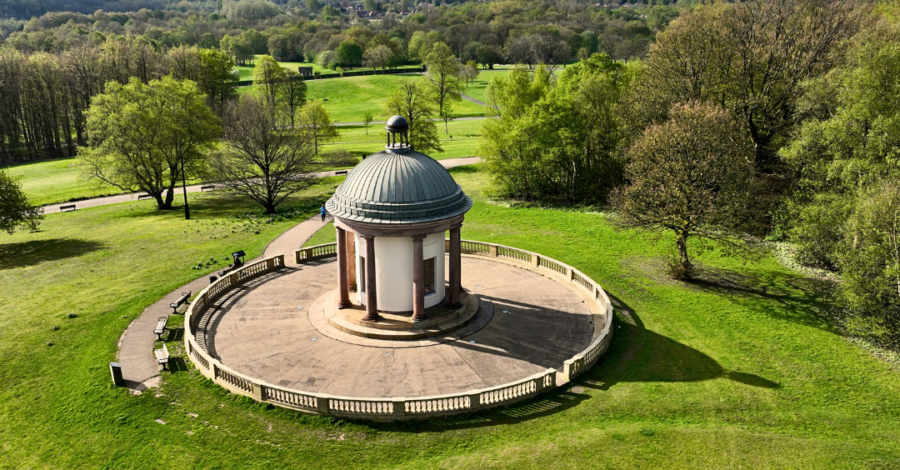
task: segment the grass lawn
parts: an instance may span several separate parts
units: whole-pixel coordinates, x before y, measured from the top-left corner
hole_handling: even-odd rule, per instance
[[[479,155],[477,150],[481,133],[482,120],[474,120],[470,121],[451,121],[448,126],[450,134],[445,134],[443,122],[435,122],[444,152],[430,152],[430,156],[438,160],[453,158],[469,157]],[[341,135],[338,141],[325,144],[323,148],[325,152],[337,149],[344,149],[356,155],[369,154],[383,150],[385,145],[385,133],[383,124],[370,124],[367,135],[364,126],[343,126],[339,128]]]
[[[299,67],[312,67],[314,73],[319,73],[323,75],[340,75],[337,71],[321,67],[311,62],[279,62],[278,63],[282,68],[297,72]],[[253,74],[254,66],[239,66],[235,67],[239,73],[241,81],[253,79]],[[405,66],[397,67],[400,69],[408,68],[421,69],[421,67],[415,65],[413,66]],[[352,69],[348,69],[345,71],[356,71],[362,69],[358,67]]]
[[[81,178],[78,158],[69,158],[23,164],[7,167],[12,175],[20,177],[23,188],[31,203],[37,205],[42,205],[68,201],[74,198],[81,199],[123,193],[118,188],[99,185],[97,181],[86,181]],[[481,135],[481,121],[451,121],[449,125],[450,135],[444,134],[444,126],[442,122],[436,123],[445,152],[434,152],[430,155],[437,160],[452,158],[477,156],[478,139]],[[326,144],[323,150],[345,149],[357,155],[374,153],[384,149],[384,124],[370,124],[367,135],[364,126],[343,126],[339,128],[341,135],[338,141]]]
[[[421,74],[398,74],[394,75],[381,75],[350,77],[307,81],[307,100],[328,99],[324,104],[333,122],[362,122],[364,111],[371,111],[375,116],[375,120],[386,120],[388,116],[383,115],[389,94],[396,88],[396,82],[403,79],[426,80]],[[453,111],[454,117],[484,116],[484,107],[466,100],[461,100],[454,103]],[[242,87],[237,89],[241,93],[250,92],[254,87]],[[476,85],[471,85],[470,89],[476,90]]]
[[[65,158],[61,159],[29,163],[6,167],[11,175],[21,178],[23,189],[32,204],[39,205],[68,201],[73,198],[88,198],[123,193],[119,188],[103,185],[96,181],[85,181],[80,174],[78,158]]]
[[[456,418],[396,424],[376,424],[307,416],[232,396],[177,360],[174,372],[164,372],[161,388],[136,397],[111,386],[106,362],[114,360],[117,342],[126,325],[147,306],[168,292],[207,272],[190,270],[191,264],[241,248],[252,258],[282,231],[316,212],[323,192],[333,189],[334,179],[291,203],[303,205],[288,220],[246,216],[253,208],[224,194],[210,193],[192,198],[197,221],[183,221],[177,211],[157,213],[147,201],[49,215],[39,234],[17,233],[2,239],[0,309],[0,381],[0,467],[35,468],[472,468],[542,469],[547,468],[895,468],[900,459],[900,371],[838,336],[824,318],[826,296],[820,283],[789,271],[770,257],[745,262],[713,251],[697,257],[705,281],[687,285],[660,276],[661,257],[670,251],[667,245],[653,245],[639,232],[615,232],[601,214],[531,208],[511,208],[488,203],[481,195],[487,179],[475,166],[453,168],[453,175],[475,202],[463,228],[463,238],[497,242],[540,252],[576,266],[603,285],[619,307],[612,347],[596,366],[568,388],[512,408]],[[169,350],[181,355],[180,341],[172,341]],[[333,237],[334,229],[324,228],[318,239]]]

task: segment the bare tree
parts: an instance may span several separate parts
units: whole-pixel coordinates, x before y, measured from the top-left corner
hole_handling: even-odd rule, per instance
[[[384,70],[390,59],[392,52],[390,48],[382,44],[368,50],[364,53],[364,58],[363,65],[375,69],[380,67]]]
[[[264,207],[267,213],[275,213],[277,206],[290,196],[308,187],[314,179],[308,175],[315,167],[314,143],[310,134],[286,127],[286,118],[279,118],[274,104],[264,97],[251,95],[244,95],[240,100],[226,115],[223,150],[210,158],[210,166],[215,177],[231,188],[255,201]]]
[[[366,133],[367,136],[368,134],[368,128],[371,123],[374,119],[374,113],[368,110],[364,112],[363,117],[363,122],[365,127]]]

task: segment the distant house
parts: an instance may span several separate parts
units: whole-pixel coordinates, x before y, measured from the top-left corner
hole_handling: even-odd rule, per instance
[[[299,66],[298,69],[298,73],[303,76],[312,76],[313,74],[313,67]]]

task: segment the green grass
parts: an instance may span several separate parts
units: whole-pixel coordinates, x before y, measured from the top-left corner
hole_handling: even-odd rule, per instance
[[[478,156],[477,150],[481,133],[482,120],[474,120],[470,121],[450,121],[448,128],[450,133],[446,135],[443,122],[435,122],[444,152],[430,152],[429,155],[437,160]],[[383,150],[385,143],[384,124],[370,124],[367,135],[364,126],[359,125],[339,127],[340,135],[338,141],[326,144],[323,148],[324,152],[340,149],[346,150],[356,155],[369,154]]]
[[[88,198],[123,193],[119,188],[103,185],[96,181],[88,181],[83,178],[79,169],[79,160],[75,157],[62,159],[29,163],[6,167],[12,176],[18,177],[31,204],[40,205],[67,201],[74,198]]]
[[[311,62],[279,62],[278,63],[282,68],[297,72],[299,66],[308,67],[312,67],[314,73],[318,73],[324,75],[340,75],[337,71],[321,67]],[[238,66],[234,68],[237,69],[239,73],[241,81],[253,79],[253,74],[254,66]],[[420,66],[405,66],[397,67],[401,69],[409,68],[414,69],[420,69]],[[362,68],[345,69],[347,72],[352,71],[363,70]]]
[[[332,222],[318,230],[302,247],[308,247],[336,242],[336,234],[333,222]]]
[[[193,263],[243,248],[251,258],[282,231],[315,212],[319,202],[314,193],[330,190],[334,183],[316,189],[296,216],[266,224],[250,217],[235,217],[253,208],[224,194],[208,193],[191,199],[197,221],[183,221],[177,211],[158,213],[145,201],[49,215],[39,234],[16,233],[0,243],[0,303],[5,306],[0,315],[0,443],[1,467],[34,468],[491,468],[529,469],[560,468],[895,468],[900,458],[900,371],[837,335],[824,318],[827,297],[819,283],[785,269],[771,256],[748,262],[712,251],[696,257],[705,281],[686,285],[660,275],[661,257],[669,252],[668,244],[653,245],[642,232],[615,232],[603,214],[533,208],[511,208],[487,202],[481,194],[488,181],[476,166],[450,170],[475,203],[463,227],[463,238],[496,242],[541,252],[579,268],[605,287],[619,308],[612,347],[596,366],[565,389],[512,408],[456,418],[397,424],[375,424],[306,416],[230,395],[189,368],[164,373],[161,388],[137,397],[111,386],[106,363],[115,359],[116,343],[127,324],[147,306],[168,292],[205,273],[189,269]],[[326,228],[315,237],[333,238],[334,230]],[[181,355],[179,342],[169,342],[170,350]]]
[[[82,199],[122,193],[118,188],[102,185],[97,180],[87,181],[81,175],[77,157],[23,164],[7,167],[11,174],[21,178],[22,187],[32,204],[41,205],[63,202],[73,199]],[[481,134],[481,121],[451,121],[449,125],[450,135],[445,134],[442,122],[436,123],[445,152],[433,152],[431,156],[439,160],[444,159],[477,156],[478,139]],[[323,151],[345,149],[357,155],[374,153],[382,150],[384,146],[384,135],[383,124],[370,124],[367,135],[364,126],[343,126],[339,128],[341,135],[338,141],[326,144]]]
[[[426,80],[421,74],[398,74],[394,75],[382,75],[349,77],[307,81],[307,100],[328,99],[324,104],[333,122],[362,122],[364,111],[371,111],[377,120],[387,120],[384,112],[389,95],[396,89],[397,80]],[[466,100],[461,100],[453,104],[453,117],[484,116],[484,107]],[[242,87],[237,90],[241,93],[249,93],[254,87]],[[477,92],[477,86],[473,85],[469,87]],[[482,88],[487,84],[485,80]]]

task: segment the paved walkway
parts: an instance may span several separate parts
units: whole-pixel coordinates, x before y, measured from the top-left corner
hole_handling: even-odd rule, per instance
[[[43,206],[44,214],[60,212],[60,207],[75,204],[76,209],[80,209],[134,201],[138,201],[139,193],[131,193],[112,196],[102,197],[73,202],[67,202]],[[467,157],[454,159],[438,160],[446,168],[477,163],[481,161],[480,157]],[[336,172],[345,172],[348,170],[337,170],[332,171],[312,173],[314,177],[319,177],[336,176]],[[188,185],[186,189],[188,193],[195,193],[203,191],[202,186],[209,186],[209,184]],[[177,188],[176,196],[181,195],[181,188]],[[217,187],[225,187],[222,185],[217,185]]]
[[[274,384],[303,391],[355,397],[424,396],[447,394],[495,386],[523,379],[550,368],[563,369],[563,362],[590,345],[594,330],[589,309],[569,287],[551,278],[512,265],[489,260],[464,257],[462,263],[465,285],[493,310],[493,318],[487,325],[462,339],[442,344],[428,339],[413,340],[419,347],[409,347],[410,341],[373,341],[369,346],[342,339],[359,340],[328,325],[313,325],[309,316],[323,309],[337,283],[336,260],[308,264],[262,277],[223,297],[200,323],[209,353],[238,372]],[[321,327],[334,330],[327,334]]]

